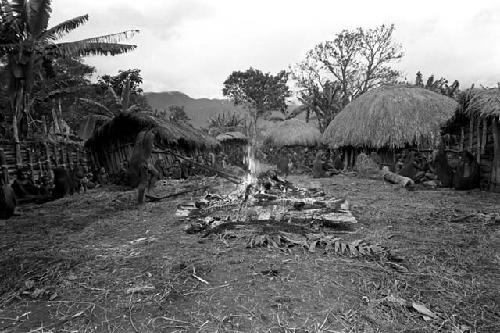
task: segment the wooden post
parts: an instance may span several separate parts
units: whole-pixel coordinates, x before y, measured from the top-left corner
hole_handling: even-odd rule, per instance
[[[474,125],[474,120],[472,116],[470,116],[469,123],[469,136],[468,151],[472,153],[473,149],[473,143]]]
[[[42,116],[42,126],[43,134],[43,138],[46,138],[48,134],[48,130],[47,125],[46,116]]]
[[[8,168],[5,155],[3,148],[0,148],[0,161],[2,173],[2,178],[3,184],[9,184],[9,179]]]
[[[461,127],[460,140],[460,151],[463,151],[464,149],[464,144],[465,136],[464,129],[465,128]]]
[[[46,141],[44,141],[43,144],[45,150],[46,160],[46,166],[49,171],[53,170],[52,169],[52,163],[51,159],[50,152],[48,145]]]
[[[65,158],[64,149],[62,145],[59,149],[60,152],[61,164],[62,167],[66,168]]]
[[[496,188],[499,184],[497,183],[500,182],[500,176],[499,172],[500,166],[500,138],[498,122],[496,116],[492,116],[492,129],[494,145],[494,155],[492,165],[491,173],[490,190],[496,190]]]
[[[72,169],[73,167],[72,150],[72,146],[67,143],[66,142],[64,148],[66,153],[68,164],[68,168]]]
[[[57,146],[54,144],[52,148],[53,148],[53,152],[55,164],[56,167],[58,167],[60,163],[58,155],[59,155],[58,153]]]
[[[357,150],[354,148],[352,148],[351,163],[351,168],[354,169],[356,157],[357,155]]]
[[[481,149],[481,154],[485,154],[485,150],[487,142],[488,123],[487,118],[483,118],[482,130]]]
[[[344,170],[347,170],[348,168],[349,158],[348,154],[348,150],[346,147],[344,150]]]
[[[34,179],[34,174],[33,157],[33,151],[32,153],[31,148],[28,144],[26,148],[27,153],[28,163],[32,178],[33,181]]]
[[[481,123],[480,119],[478,119],[476,124],[477,146],[477,163],[480,164],[481,160]]]

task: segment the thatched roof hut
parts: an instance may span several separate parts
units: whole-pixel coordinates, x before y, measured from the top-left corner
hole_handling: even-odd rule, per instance
[[[235,131],[231,131],[233,132],[228,132],[217,135],[216,138],[219,142],[224,143],[237,143],[246,144],[248,141],[248,139],[243,133]]]
[[[347,105],[335,118],[329,125],[323,134],[322,139],[323,143],[333,148],[350,146],[355,147],[378,148],[403,148],[407,146],[434,146],[438,141],[441,126],[452,117],[458,105],[453,99],[422,88],[402,86],[385,86],[367,92]]]
[[[477,162],[480,166],[480,179],[482,183],[488,186],[490,190],[500,192],[500,89],[495,88],[491,89],[469,89],[463,92],[458,96],[459,106],[455,114],[446,124],[443,128],[443,133],[449,135],[448,138],[452,143],[458,143],[458,150],[466,150],[474,154]]]
[[[496,88],[488,89],[479,89],[468,89],[459,96],[460,107],[457,113],[461,113],[478,118],[485,118],[493,116],[500,117],[500,89]]]
[[[94,133],[92,137],[87,140],[86,146],[90,148],[97,148],[115,143],[127,141],[134,142],[137,134],[143,130],[152,129],[155,133],[156,140],[155,144],[160,147],[171,146],[177,146],[188,150],[193,149],[216,148],[219,144],[217,140],[201,131],[194,128],[188,124],[178,123],[174,123],[154,117],[149,113],[123,113],[115,117],[97,129]]]
[[[321,144],[321,134],[319,129],[310,124],[297,119],[290,119],[280,123],[275,127],[269,129],[265,135],[264,143],[269,145],[281,147],[284,146],[316,146]]]

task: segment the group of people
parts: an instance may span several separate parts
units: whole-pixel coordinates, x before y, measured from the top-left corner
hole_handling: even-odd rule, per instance
[[[308,150],[306,154],[299,158],[297,151],[292,152],[285,148],[281,148],[276,151],[275,158],[277,169],[280,174],[286,176],[291,173],[310,173],[315,178],[330,176],[337,174],[344,169],[344,165],[342,161],[342,157],[339,151]],[[315,159],[311,159],[313,155]]]
[[[447,152],[442,147],[428,156],[412,151],[407,153],[403,153],[396,165],[396,172],[404,176],[412,179],[418,183],[431,178],[439,180],[441,187],[449,188],[453,188],[457,190],[468,190],[480,187],[480,167],[475,157],[471,152],[464,150],[456,159],[456,163],[450,163]]]

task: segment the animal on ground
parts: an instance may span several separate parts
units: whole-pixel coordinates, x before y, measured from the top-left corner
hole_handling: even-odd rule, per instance
[[[10,185],[1,183],[0,188],[0,219],[4,220],[8,219],[14,215],[17,203],[17,201],[15,193]]]
[[[54,187],[52,193],[52,198],[57,199],[62,198],[67,195],[73,195],[75,186],[71,176],[67,169],[63,167],[57,167],[53,169],[54,175]]]

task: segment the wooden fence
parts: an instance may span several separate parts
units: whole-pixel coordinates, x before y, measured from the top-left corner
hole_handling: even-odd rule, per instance
[[[55,167],[63,167],[72,169],[78,164],[85,166],[89,166],[88,154],[82,144],[70,141],[23,141],[16,145],[13,141],[0,141],[0,162],[2,173],[2,178],[4,182],[10,182],[15,179],[16,171],[21,169],[30,170],[34,181],[37,180],[42,176],[52,176],[52,169]]]

